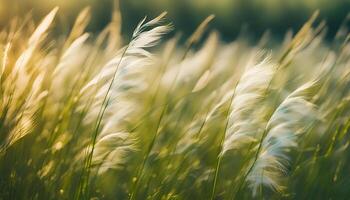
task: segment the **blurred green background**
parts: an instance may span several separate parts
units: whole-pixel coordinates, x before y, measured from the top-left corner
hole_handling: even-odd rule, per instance
[[[320,19],[325,19],[329,28],[328,37],[332,37],[342,22],[343,22],[350,10],[350,0],[120,0],[120,4],[123,20],[123,33],[126,35],[130,33],[142,17],[146,15],[151,17],[155,16],[163,11],[168,11],[168,18],[175,26],[178,31],[180,30],[186,35],[190,34],[203,19],[210,14],[215,14],[216,18],[211,27],[220,31],[222,37],[227,40],[233,39],[241,33],[247,34],[253,38],[259,38],[267,29],[271,32],[275,38],[281,38],[289,28],[295,30],[299,29],[302,25],[315,10],[319,9],[321,14]],[[72,23],[78,12],[87,5],[91,5],[93,14],[92,21],[88,31],[97,31],[102,29],[108,22],[110,18],[112,8],[113,0],[0,0],[0,26],[4,26],[12,16],[18,15],[22,16],[31,11],[36,19],[40,18],[56,5],[60,6],[60,13],[59,22],[63,30],[67,23]]]

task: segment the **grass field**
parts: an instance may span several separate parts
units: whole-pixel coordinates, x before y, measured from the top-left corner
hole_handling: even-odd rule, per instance
[[[213,20],[213,16],[208,16],[184,44],[180,35],[167,39],[161,39],[170,32],[178,32],[166,18],[166,12],[153,19],[143,18],[127,41],[120,36],[121,15],[116,9],[110,24],[97,35],[84,32],[91,16],[88,8],[81,11],[69,35],[52,33],[58,8],[54,8],[39,24],[30,19],[14,19],[0,33],[0,199],[222,199],[347,199],[350,194],[350,161],[349,157],[350,125],[350,38],[345,25],[341,27],[333,40],[324,40],[327,24],[316,23],[317,11],[297,33],[290,33],[278,44],[269,37],[264,37],[254,46],[243,37],[229,43],[221,42],[219,34],[207,27]]]

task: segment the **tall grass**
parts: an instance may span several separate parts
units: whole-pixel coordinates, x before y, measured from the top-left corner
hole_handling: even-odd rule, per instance
[[[287,34],[284,42],[271,48],[262,44],[271,44],[266,40],[253,47],[243,37],[229,43],[222,43],[215,31],[205,34],[213,16],[208,16],[183,46],[179,41],[179,36],[161,42],[161,37],[174,29],[165,19],[166,12],[151,20],[145,18],[137,25],[133,34],[128,41],[122,41],[120,33],[121,21],[118,9],[113,13],[111,23],[96,36],[85,31],[90,16],[88,7],[81,12],[68,35],[51,33],[58,8],[54,8],[39,24],[35,24],[28,16],[25,21],[14,19],[0,34],[0,128],[0,199],[343,199],[350,195],[348,170],[350,166],[349,153],[350,101],[350,52],[349,35],[345,26],[341,28],[333,41],[325,42],[324,38],[326,29],[323,23],[315,23],[316,15],[312,16],[296,35]]]

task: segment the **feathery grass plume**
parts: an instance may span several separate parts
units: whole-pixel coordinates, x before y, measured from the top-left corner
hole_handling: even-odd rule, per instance
[[[198,42],[201,38],[204,32],[207,28],[208,24],[215,18],[215,15],[210,15],[199,25],[195,31],[187,41],[186,44],[187,46],[191,46],[193,44]]]
[[[8,60],[9,52],[11,48],[11,43],[9,43],[11,42],[7,43],[4,49],[4,51],[2,55],[2,61],[0,73],[0,78],[2,84],[2,82],[3,78],[6,67],[8,63]]]
[[[121,125],[132,114],[137,114],[137,105],[129,97],[136,93],[142,93],[148,86],[145,80],[146,73],[152,62],[152,55],[145,49],[154,46],[158,43],[162,35],[170,31],[170,25],[162,25],[154,27],[162,20],[166,13],[162,13],[160,16],[144,24],[145,19],[141,21],[134,31],[133,36],[130,42],[116,57],[109,61],[93,79],[82,88],[81,93],[91,92],[96,94],[93,100],[94,102],[87,115],[89,118],[96,119],[96,125],[92,136],[91,149],[88,154],[86,163],[87,173],[87,178],[83,182],[81,193],[85,193],[84,191],[88,186],[90,171],[90,166],[93,159],[102,156],[97,153],[105,154],[105,150],[95,153],[96,144],[104,143],[108,140],[116,145],[109,144],[110,150],[115,155],[122,155],[123,150],[116,141],[115,137],[108,137],[108,135],[115,135],[116,130],[118,132]],[[123,142],[125,146],[129,146],[129,149],[134,149],[131,145],[127,145],[131,140]],[[149,30],[146,28],[152,28]]]
[[[312,89],[314,89],[318,81],[311,81],[296,89],[296,90],[286,97],[284,101],[278,106],[270,118],[266,126],[265,133],[262,138],[257,151],[256,157],[253,161],[253,163],[245,176],[253,192],[253,196],[256,196],[263,186],[265,186],[277,191],[281,191],[284,187],[280,184],[280,180],[283,174],[286,174],[287,168],[286,166],[289,162],[288,152],[293,148],[298,147],[298,140],[307,129],[311,127],[313,120],[317,119],[317,114],[315,110],[315,106],[309,101]]]
[[[96,145],[92,161],[92,166],[97,166],[98,174],[104,173],[110,169],[117,169],[121,167],[125,162],[127,158],[128,153],[136,150],[136,143],[131,137],[129,133],[118,132],[120,133],[111,133],[100,138],[96,144]]]
[[[46,31],[47,31],[55,16],[58,10],[58,7],[56,7],[44,18],[40,24],[35,30],[34,32],[31,36],[28,41],[27,48],[21,55],[18,59],[13,70],[13,72],[17,73],[21,73],[23,70],[27,70],[25,68],[32,57],[33,54],[36,49],[41,41],[45,38]]]
[[[86,7],[80,12],[75,21],[71,31],[68,37],[65,42],[65,45],[70,45],[70,43],[82,35],[83,35],[86,28],[90,20],[91,16],[90,12],[91,8],[90,7]]]
[[[279,59],[279,62],[282,67],[282,68],[288,65],[291,61],[291,60],[295,55],[298,52],[308,45],[319,32],[323,28],[322,23],[318,31],[313,30],[312,26],[319,14],[319,11],[315,11],[311,17],[309,19],[303,26],[290,42],[286,43],[287,44],[282,54]]]
[[[260,63],[253,66],[248,66],[246,70],[242,76],[235,89],[234,95],[231,106],[228,125],[226,132],[222,150],[220,154],[225,154],[228,150],[240,148],[241,145],[254,141],[256,141],[260,127],[259,129],[259,119],[254,117],[254,111],[256,108],[255,106],[259,104],[263,98],[274,74],[276,68],[267,57],[262,61]]]
[[[255,141],[258,135],[261,124],[258,117],[256,120],[249,117],[254,114],[255,106],[264,96],[274,74],[274,65],[269,64],[268,57],[259,64],[248,65],[246,70],[241,77],[232,93],[229,97],[229,107],[226,112],[227,120],[222,138],[220,142],[220,151],[215,169],[211,199],[213,199],[216,191],[218,176],[222,160],[222,157],[228,150],[241,148],[240,147],[245,144],[250,143]]]

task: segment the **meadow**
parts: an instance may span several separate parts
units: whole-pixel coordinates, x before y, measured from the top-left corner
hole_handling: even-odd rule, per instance
[[[347,199],[350,194],[349,128],[350,124],[350,36],[344,22],[333,39],[326,41],[327,24],[320,20],[316,11],[297,33],[288,32],[282,42],[275,43],[272,38],[262,37],[260,41],[253,45],[242,36],[231,42],[223,42],[218,32],[210,29],[210,23],[215,23],[215,16],[208,16],[186,40],[179,34],[168,35],[178,31],[166,18],[166,12],[153,19],[143,18],[127,40],[120,35],[122,21],[118,10],[114,11],[111,21],[101,32],[94,34],[85,31],[91,17],[88,7],[80,12],[69,34],[54,34],[56,7],[39,22],[34,22],[30,16],[24,19],[14,18],[0,33],[0,199],[212,199]]]

